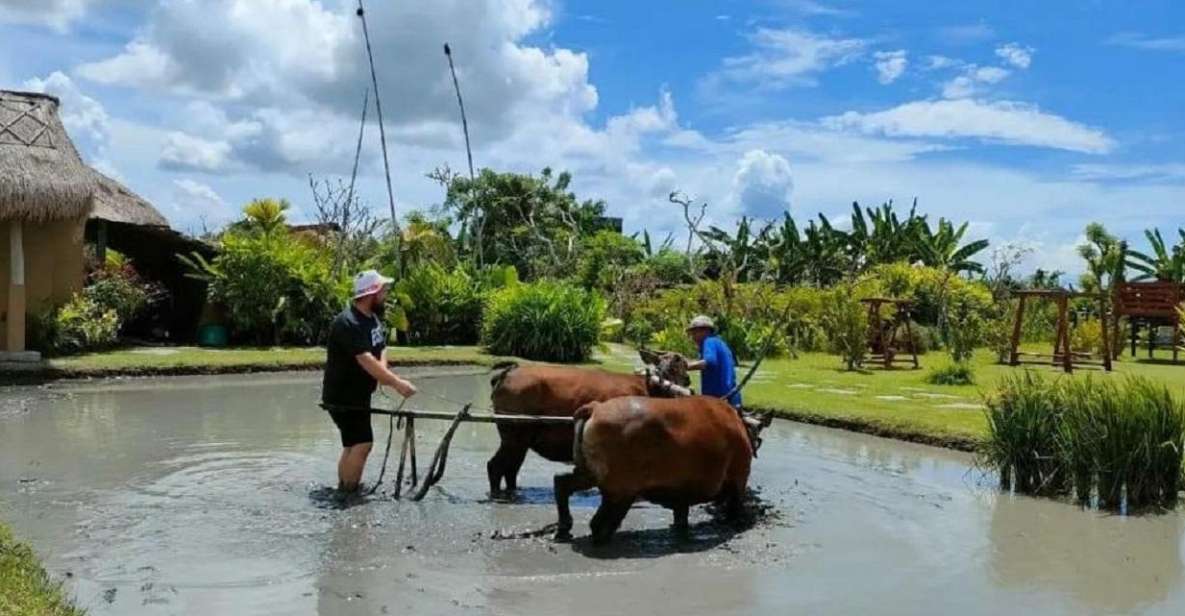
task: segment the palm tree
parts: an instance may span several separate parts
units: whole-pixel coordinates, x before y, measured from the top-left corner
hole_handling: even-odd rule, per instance
[[[875,265],[903,260],[913,260],[914,246],[913,238],[919,225],[924,223],[925,217],[916,215],[916,198],[906,218],[903,222],[893,210],[893,202],[890,200],[878,208],[866,208],[863,212],[858,203],[853,202],[852,229],[847,235],[852,264],[861,269]]]
[[[253,200],[243,208],[245,226],[269,233],[286,225],[286,213],[290,208],[290,204],[286,199],[261,198]]]

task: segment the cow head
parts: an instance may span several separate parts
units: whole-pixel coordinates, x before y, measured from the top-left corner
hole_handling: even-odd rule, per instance
[[[759,449],[762,443],[761,432],[772,423],[772,413],[759,413],[742,412],[741,417],[749,439],[752,450],[753,457],[756,458]]]
[[[639,354],[642,360],[646,365],[654,367],[654,374],[660,378],[685,388],[690,386],[691,381],[688,372],[688,360],[678,352],[662,351],[654,351],[646,349],[640,349]]]

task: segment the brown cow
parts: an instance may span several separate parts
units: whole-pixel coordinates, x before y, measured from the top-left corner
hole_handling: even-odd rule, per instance
[[[624,396],[669,396],[690,394],[686,359],[677,353],[641,350],[640,355],[649,367],[648,374],[634,375],[609,372],[605,370],[559,366],[506,364],[493,376],[491,397],[495,413],[570,417],[583,404]],[[558,426],[547,427],[499,423],[497,427],[501,441],[499,448],[487,464],[491,498],[499,496],[499,489],[504,479],[508,496],[517,490],[517,476],[529,449],[551,461],[571,463],[573,452],[573,432],[570,427]]]
[[[754,450],[751,435],[769,424],[768,416],[748,427],[736,409],[717,397],[692,396],[674,399],[627,397],[585,405],[576,412],[575,472],[556,475],[554,484],[558,516],[556,540],[569,540],[572,522],[568,504],[570,494],[596,486],[600,491],[602,502],[590,523],[594,543],[607,543],[636,499],[641,498],[674,510],[674,528],[679,532],[687,532],[689,506],[715,500],[724,506],[729,519],[740,517]]]

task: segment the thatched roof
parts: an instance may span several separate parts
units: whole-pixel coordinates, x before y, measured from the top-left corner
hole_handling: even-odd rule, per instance
[[[151,204],[120,183],[94,170],[98,181],[94,199],[94,210],[90,215],[90,219],[95,219],[141,226],[153,226],[168,227],[169,223]]]
[[[56,219],[82,218],[91,211],[97,181],[93,172],[84,164],[67,134],[58,115],[58,99],[48,95],[0,90],[0,219],[17,219],[35,222]]]

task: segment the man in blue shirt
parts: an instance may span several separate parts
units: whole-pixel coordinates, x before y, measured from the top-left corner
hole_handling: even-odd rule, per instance
[[[735,366],[735,358],[730,348],[717,334],[714,322],[703,314],[694,318],[687,328],[688,334],[696,344],[701,358],[688,364],[688,370],[701,370],[701,393],[706,396],[721,397],[732,391],[736,387]],[[741,408],[741,396],[739,390],[726,400],[735,408]]]

